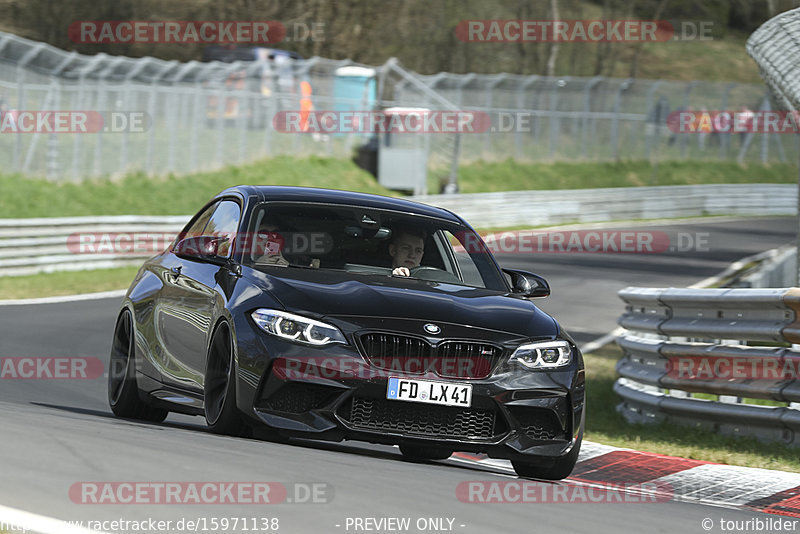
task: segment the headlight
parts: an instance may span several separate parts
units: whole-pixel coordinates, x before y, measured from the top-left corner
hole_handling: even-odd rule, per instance
[[[319,346],[336,343],[347,344],[345,337],[337,327],[325,323],[301,316],[281,311],[268,309],[259,309],[250,314],[257,325],[267,332],[283,339],[305,344]]]
[[[508,362],[517,362],[526,367],[532,369],[547,369],[560,367],[570,364],[572,353],[571,345],[567,341],[559,340],[560,341],[539,342],[522,345],[517,348],[510,358]]]

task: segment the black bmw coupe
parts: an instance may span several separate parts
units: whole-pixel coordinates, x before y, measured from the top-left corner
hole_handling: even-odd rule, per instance
[[[204,416],[212,432],[247,436],[254,428],[276,438],[348,439],[398,445],[404,456],[416,460],[445,459],[455,451],[483,452],[492,457],[510,459],[519,476],[559,480],[571,474],[579,452],[584,426],[584,368],[581,352],[555,320],[537,308],[531,299],[549,295],[548,283],[534,273],[500,268],[482,240],[464,220],[449,211],[405,200],[340,191],[293,187],[241,186],[222,191],[195,215],[166,251],[145,261],[128,291],[116,323],[110,361],[108,392],[110,406],[117,416],[160,422],[171,412]]]

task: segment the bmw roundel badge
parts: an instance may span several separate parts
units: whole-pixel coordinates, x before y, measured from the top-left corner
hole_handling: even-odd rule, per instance
[[[426,323],[423,327],[426,332],[430,334],[439,334],[441,331],[440,327],[436,325],[431,323]]]

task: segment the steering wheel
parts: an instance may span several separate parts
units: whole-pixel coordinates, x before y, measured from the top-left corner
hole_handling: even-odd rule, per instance
[[[430,281],[462,283],[455,275],[438,268],[430,266],[417,266],[409,270],[410,276]]]

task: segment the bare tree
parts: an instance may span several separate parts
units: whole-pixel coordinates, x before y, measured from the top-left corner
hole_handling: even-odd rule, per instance
[[[551,44],[546,66],[546,76],[555,76],[555,67],[559,49],[559,45],[558,41],[555,41]],[[559,21],[559,5],[558,0],[550,0],[550,4],[551,20],[555,21]]]
[[[634,78],[637,76],[640,55],[645,42],[640,42],[635,47],[635,51],[631,63],[629,77]],[[652,19],[655,21],[659,20],[669,0],[660,0],[654,12]]]

